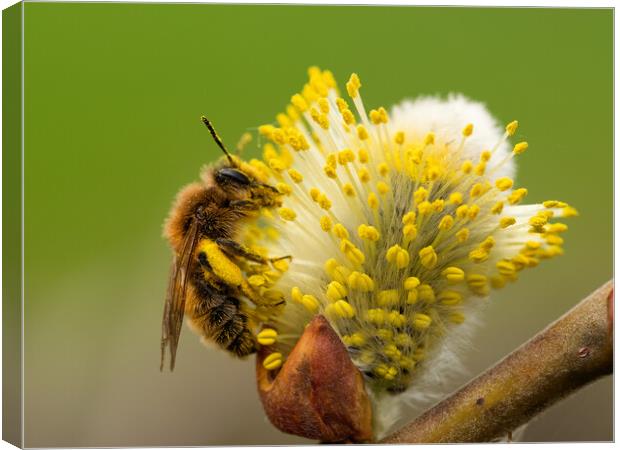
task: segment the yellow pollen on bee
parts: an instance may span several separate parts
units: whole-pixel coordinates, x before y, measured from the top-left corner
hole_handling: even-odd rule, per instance
[[[373,291],[375,286],[374,281],[369,275],[357,271],[353,271],[348,275],[347,280],[348,285],[350,289],[352,289],[364,292],[368,292]]]
[[[295,212],[292,209],[284,207],[278,210],[278,212],[281,218],[287,221],[293,221],[295,220],[297,216]]]
[[[500,227],[502,228],[506,228],[516,223],[516,219],[513,217],[504,217],[500,219]]]
[[[369,135],[367,130],[366,129],[363,125],[358,125],[356,129],[358,138],[363,141],[367,139],[368,139]]]
[[[272,345],[276,342],[278,334],[276,330],[269,328],[265,328],[258,333],[256,337],[259,344],[266,346]]]
[[[457,283],[463,281],[465,278],[465,274],[463,270],[457,267],[452,266],[447,268],[442,271],[442,275],[451,283]]]
[[[407,250],[403,248],[396,244],[391,247],[387,250],[386,256],[386,260],[390,263],[394,265],[399,269],[403,269],[409,265],[410,256]]]
[[[417,313],[413,315],[412,320],[412,325],[417,329],[422,330],[427,328],[431,325],[432,321],[431,317],[425,314],[419,313]]]
[[[441,220],[438,225],[438,229],[443,231],[447,231],[449,230],[453,227],[454,223],[454,218],[450,215],[445,215]]]
[[[438,261],[438,257],[433,246],[428,246],[423,248],[419,252],[420,262],[425,268],[430,269],[434,268]]]
[[[347,229],[340,223],[336,223],[333,228],[333,232],[335,236],[341,239],[348,239],[349,237],[349,233]]]
[[[358,75],[356,73],[352,73],[350,77],[348,82],[346,84],[346,88],[348,93],[351,98],[356,98],[359,92],[359,88],[361,87],[361,82]]]
[[[462,132],[463,136],[467,137],[472,135],[473,131],[473,124],[469,123],[462,129]]]
[[[390,188],[388,184],[382,181],[379,181],[376,186],[378,191],[380,195],[384,195],[388,193],[390,190]]]
[[[514,120],[506,125],[505,130],[508,136],[513,136],[517,130],[518,128],[518,121]]]
[[[518,155],[519,155],[526,151],[528,147],[528,143],[526,142],[520,142],[515,145],[513,149],[513,154]]]
[[[498,179],[497,179],[495,183],[496,187],[501,191],[505,191],[513,187],[513,180],[507,177],[503,177]]]
[[[333,302],[346,297],[348,293],[347,288],[343,284],[336,281],[332,281],[327,285],[326,294],[329,300]]]
[[[272,353],[263,360],[263,367],[268,370],[273,370],[277,369],[282,366],[283,360],[283,356],[282,354],[278,352],[273,352],[275,353]]]

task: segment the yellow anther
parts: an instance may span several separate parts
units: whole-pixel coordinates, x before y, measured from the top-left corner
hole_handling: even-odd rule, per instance
[[[387,315],[385,310],[378,308],[372,308],[374,309],[369,309],[366,314],[366,319],[370,322],[376,325],[381,325],[385,322],[386,316]]]
[[[568,206],[562,209],[562,217],[573,217],[578,216],[578,212],[574,207]]]
[[[247,280],[250,285],[254,287],[259,287],[265,285],[266,281],[264,277],[260,275],[251,275]]]
[[[366,338],[365,337],[362,333],[358,332],[357,332],[350,335],[347,335],[343,336],[343,340],[347,346],[360,347],[366,342]]]
[[[379,125],[381,122],[382,121],[380,113],[376,110],[374,109],[369,112],[369,117],[371,121],[374,125]]]
[[[332,204],[325,194],[320,194],[318,198],[317,202],[322,209],[328,210],[331,208]]]
[[[336,88],[337,84],[332,72],[328,70],[324,70],[321,74],[322,78],[323,81],[328,88]]]
[[[378,198],[374,192],[371,192],[368,196],[368,205],[373,209],[377,209],[379,205],[379,201]]]
[[[358,170],[358,176],[361,182],[364,183],[368,182],[370,179],[370,175],[369,170],[363,167]]]
[[[416,203],[420,203],[427,199],[428,195],[428,190],[423,187],[419,187],[414,193],[414,199]]]
[[[390,190],[390,188],[388,184],[382,181],[379,181],[376,186],[378,191],[380,195],[384,195],[388,193]]]
[[[454,205],[460,205],[463,201],[463,197],[462,193],[458,192],[454,192],[450,194],[448,202]]]
[[[425,146],[434,144],[435,140],[435,135],[433,132],[429,132],[425,137],[424,140],[424,144]]]
[[[454,223],[454,218],[450,215],[445,215],[441,220],[438,225],[439,230],[446,231],[450,230],[453,227]]]
[[[374,281],[367,274],[354,271],[350,273],[347,279],[348,284],[349,288],[357,290],[364,292],[369,292],[374,290]]]
[[[433,247],[434,246],[429,246],[422,248],[419,252],[420,262],[425,268],[430,269],[434,268],[438,261],[438,257]]]
[[[283,360],[283,356],[282,354],[278,352],[273,352],[275,353],[272,353],[263,360],[263,367],[268,370],[274,370],[279,368],[282,364]]]
[[[438,294],[438,300],[443,304],[449,306],[453,306],[459,304],[463,298],[461,293],[457,291],[449,290],[445,290]]]
[[[543,206],[546,208],[558,208],[558,206],[560,203],[559,201],[551,200],[549,201],[545,201],[543,202]]]
[[[516,219],[513,217],[504,217],[500,219],[500,227],[502,228],[506,228],[516,223]]]
[[[394,289],[390,289],[392,290],[387,290],[379,291],[377,295],[377,301],[379,305],[383,307],[390,306],[394,306],[398,304],[399,300],[398,290]]]
[[[293,105],[287,105],[286,110],[286,112],[291,119],[291,120],[295,122],[296,121],[299,119],[299,114],[297,110]]]
[[[386,110],[384,107],[380,107],[378,110],[381,120],[382,123],[387,123],[388,121],[388,115]]]
[[[467,277],[467,283],[470,288],[482,288],[487,286],[488,280],[486,276],[481,274],[469,274]]]
[[[358,234],[360,238],[368,240],[374,242],[378,240],[380,236],[379,232],[375,227],[364,224],[361,224],[358,228]]]
[[[427,328],[431,325],[432,321],[431,317],[425,314],[419,313],[417,313],[413,315],[412,320],[412,324],[415,328],[419,330],[423,330]]]
[[[284,259],[280,259],[275,261],[271,264],[279,271],[282,272],[287,272],[289,268],[289,264],[288,260]]]
[[[448,316],[448,320],[453,323],[456,324],[460,324],[464,322],[465,318],[465,316],[461,313],[460,313],[456,312],[458,313],[453,313]]]
[[[356,265],[361,265],[365,261],[365,257],[364,253],[357,248],[354,244],[347,239],[342,239],[340,245],[340,249],[342,252],[350,262]]]
[[[287,221],[293,221],[295,220],[297,215],[296,214],[293,210],[289,208],[283,207],[278,210],[278,212],[281,218]]]
[[[519,203],[527,194],[528,190],[524,188],[520,188],[515,190],[508,196],[508,202],[512,205]]]
[[[357,97],[359,89],[361,86],[361,82],[357,74],[356,73],[352,73],[350,77],[348,82],[346,84],[346,88],[348,93],[351,98],[353,98]]]
[[[430,285],[426,284],[422,284],[417,288],[418,296],[419,300],[429,303],[431,303],[435,301],[435,293],[433,289]]]
[[[416,218],[416,213],[412,211],[408,211],[404,216],[403,215],[402,222],[404,225],[415,224]]]
[[[367,130],[366,129],[363,125],[358,125],[356,131],[357,129],[357,135],[360,140],[364,141],[364,140],[368,139],[369,135]]]
[[[320,190],[316,188],[311,188],[309,191],[309,195],[310,195],[313,201],[318,202],[319,198],[321,194]]]
[[[269,139],[271,139],[276,128],[272,125],[268,124],[264,125],[259,126],[258,130],[259,134],[268,138]]]
[[[559,236],[552,234],[550,234],[545,237],[547,243],[551,245],[561,245],[564,243],[564,239]]]
[[[408,224],[403,227],[403,235],[406,241],[409,242],[416,238],[418,233],[416,226],[413,224]]]
[[[481,162],[475,166],[474,170],[476,174],[476,175],[480,176],[484,175],[486,168],[486,164],[485,162]]]
[[[480,247],[487,250],[491,250],[495,244],[495,239],[492,237],[494,236],[488,236],[480,245]]]
[[[282,171],[286,168],[284,163],[283,162],[280,158],[273,158],[268,161],[269,167],[273,170],[277,172],[281,172]]]
[[[342,189],[346,196],[350,197],[354,197],[355,195],[355,190],[352,184],[348,183],[345,183],[342,187]]]
[[[338,163],[341,165],[345,165],[349,163],[351,163],[355,161],[355,154],[351,149],[347,148],[342,150],[338,153]]]
[[[478,248],[473,250],[469,253],[469,259],[475,263],[479,263],[483,262],[487,260],[489,256],[489,252],[486,249],[482,248]]]
[[[335,153],[329,153],[326,158],[326,165],[331,167],[334,169],[338,168],[337,167],[337,159],[338,161],[337,154]]]
[[[347,289],[343,284],[336,281],[332,281],[327,285],[326,294],[329,300],[333,301],[333,302],[346,297],[348,293]]]
[[[340,223],[338,223],[334,225],[333,230],[334,235],[340,239],[348,239],[349,237],[349,233],[347,229]]]
[[[291,290],[291,296],[292,300],[296,302],[301,303],[303,295],[299,287],[293,287]]]
[[[355,309],[347,301],[343,300],[339,300],[327,306],[326,311],[329,315],[338,317],[339,318],[345,318],[349,319],[355,317]]]
[[[347,109],[341,112],[344,121],[346,125],[351,125],[355,123],[355,117],[352,112],[348,109]]]
[[[461,166],[461,171],[466,174],[472,173],[471,172],[473,168],[473,163],[469,160],[467,160],[463,162]]]
[[[455,214],[457,218],[462,219],[466,218],[468,214],[469,210],[469,207],[466,205],[462,205],[458,207],[457,207],[455,211]]]
[[[500,289],[504,287],[506,283],[506,278],[505,278],[501,276],[494,276],[490,278],[490,280],[491,286],[495,289]]]
[[[342,113],[344,110],[349,109],[347,102],[342,98],[338,97],[337,99],[336,97],[336,104],[339,111],[340,112]]]
[[[472,187],[470,191],[470,197],[477,197],[481,195],[483,190],[483,187],[481,183],[475,183]]]
[[[502,177],[502,178],[497,179],[495,183],[496,187],[501,191],[505,191],[513,187],[513,180],[510,178],[506,177]]]
[[[257,334],[257,340],[259,344],[266,346],[274,344],[276,342],[278,334],[276,330],[269,328],[265,328]]]
[[[403,269],[409,265],[410,257],[408,251],[398,245],[394,245],[387,250],[386,256],[386,260],[391,263],[395,265],[399,269]]]
[[[387,163],[380,163],[377,167],[379,172],[381,176],[385,177],[389,172],[389,167]]]
[[[263,158],[265,161],[269,161],[270,159],[278,157],[278,153],[274,147],[274,146],[269,143],[266,143],[263,149]]]
[[[284,128],[289,127],[293,125],[293,123],[289,117],[285,114],[284,113],[280,113],[276,115],[276,120],[279,124],[280,126]]]
[[[431,203],[428,201],[423,201],[417,205],[418,213],[423,216],[428,214],[432,212],[433,208]]]
[[[326,115],[329,111],[329,103],[327,99],[325,98],[320,98],[318,101],[319,108],[323,114],[324,112]]]
[[[280,182],[276,184],[276,188],[281,194],[285,195],[289,195],[292,193],[292,189],[288,184],[281,182]]]
[[[303,176],[297,170],[293,169],[289,169],[288,172],[288,174],[292,180],[296,183],[299,183],[303,181]]]
[[[488,150],[486,150],[482,152],[480,156],[480,161],[483,162],[488,162],[491,158],[492,155],[490,151]]]
[[[528,143],[526,142],[521,142],[519,143],[518,143],[514,146],[513,151],[514,154],[517,155],[521,154],[526,151],[528,147]]]
[[[442,199],[437,199],[433,201],[431,205],[434,212],[439,212],[443,211],[445,205],[445,201]]]
[[[308,105],[306,101],[303,96],[299,94],[296,94],[292,96],[291,100],[291,104],[301,112],[304,112],[308,110]]]
[[[397,131],[394,137],[394,142],[399,145],[401,145],[403,144],[405,139],[405,135],[403,131]]]
[[[567,224],[561,223],[555,223],[549,225],[546,231],[549,233],[560,233],[565,232],[568,228]]]
[[[319,304],[318,300],[313,296],[308,294],[303,296],[301,300],[302,305],[310,312],[313,313],[317,312],[319,308]]]
[[[414,304],[418,301],[419,295],[417,288],[415,288],[407,292],[407,304]]]
[[[518,121],[515,120],[507,124],[505,128],[506,132],[508,136],[513,136],[515,133],[518,127]]]
[[[326,232],[330,231],[332,227],[332,221],[330,217],[328,216],[322,216],[320,219],[320,225],[322,230]]]
[[[457,239],[457,242],[461,243],[466,241],[468,239],[469,235],[469,229],[467,228],[462,228],[462,229],[458,231],[455,235]]]
[[[548,218],[546,216],[542,215],[535,215],[529,219],[529,223],[532,227],[537,228],[542,228],[548,222]]]
[[[463,281],[465,278],[465,274],[463,270],[457,267],[452,266],[447,268],[442,271],[442,275],[451,283],[457,283]]]
[[[405,278],[404,285],[404,289],[407,291],[413,290],[417,288],[420,284],[420,280],[416,277],[412,277]]]
[[[360,163],[367,163],[369,159],[369,156],[367,150],[362,148],[358,150],[358,156]]]
[[[501,202],[497,202],[491,209],[491,212],[494,214],[499,214],[503,211],[504,203],[500,201]]]
[[[473,124],[469,123],[463,128],[462,132],[463,136],[465,136],[467,137],[472,135],[473,131]]]
[[[497,262],[496,267],[501,275],[508,277],[514,276],[517,270],[513,262],[504,260]]]
[[[332,179],[336,179],[337,177],[336,169],[329,165],[325,165],[324,168],[324,172],[327,177]]]

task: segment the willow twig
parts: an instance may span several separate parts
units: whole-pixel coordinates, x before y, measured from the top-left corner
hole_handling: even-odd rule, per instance
[[[559,319],[490,369],[392,435],[384,439],[383,443],[487,442],[506,436],[519,426],[528,422],[538,413],[567,395],[602,376],[611,374],[613,370],[612,332],[613,328],[613,281],[610,281],[591,294]]]

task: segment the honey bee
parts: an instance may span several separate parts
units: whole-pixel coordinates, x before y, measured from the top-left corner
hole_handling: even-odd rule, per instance
[[[266,182],[264,175],[251,165],[230,154],[207,118],[203,116],[202,121],[225,156],[222,161],[203,170],[200,182],[191,183],[180,191],[166,221],[164,234],[168,239],[174,254],[171,267],[162,323],[161,354],[161,371],[163,369],[167,347],[170,354],[170,370],[174,369],[177,348],[184,315],[188,316],[190,326],[204,338],[211,341],[237,356],[242,357],[255,352],[257,348],[256,338],[249,325],[250,317],[245,298],[256,305],[263,305],[271,300],[264,299],[248,284],[243,268],[251,264],[269,265],[288,256],[277,258],[266,258],[239,243],[239,232],[244,222],[257,216],[261,208],[273,208],[281,205],[281,196],[277,189]]]

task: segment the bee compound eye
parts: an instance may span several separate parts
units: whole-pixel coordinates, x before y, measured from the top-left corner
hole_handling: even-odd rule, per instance
[[[216,174],[216,180],[220,183],[233,183],[239,185],[247,186],[251,183],[250,179],[242,172],[237,169],[233,168],[223,168],[218,170]]]

